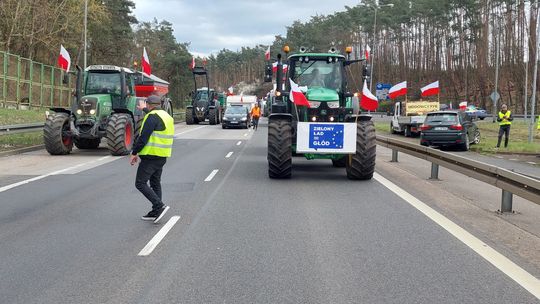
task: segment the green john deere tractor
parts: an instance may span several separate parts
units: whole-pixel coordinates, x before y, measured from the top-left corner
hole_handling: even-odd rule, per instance
[[[135,72],[127,68],[108,65],[91,65],[83,72],[81,68],[77,66],[77,81],[74,100],[70,109],[60,108],[50,108],[53,112],[47,116],[44,128],[44,141],[46,149],[51,155],[61,155],[70,153],[74,144],[78,149],[96,149],[104,136],[107,140],[107,145],[111,155],[125,155],[130,152],[144,114],[136,108],[137,100],[134,87]]]
[[[292,169],[292,155],[303,155],[307,160],[320,159],[330,159],[334,167],[345,167],[348,179],[363,180],[371,179],[374,173],[376,152],[375,131],[371,116],[360,113],[358,98],[350,92],[346,77],[348,66],[354,63],[362,63],[365,59],[349,60],[350,48],[347,48],[347,56],[338,54],[333,47],[328,53],[307,52],[303,47],[299,53],[288,56],[286,62],[282,62],[280,53],[277,57],[276,86],[275,96],[271,98],[271,112],[268,125],[268,173],[270,178],[290,178]],[[272,81],[272,67],[268,63],[265,74],[265,81]],[[369,76],[365,65],[363,69],[364,79]],[[285,63],[289,66],[286,72],[282,68]],[[289,47],[285,46],[284,51],[288,54]],[[295,87],[295,93],[291,93],[291,86]],[[282,87],[285,80],[285,89]]]

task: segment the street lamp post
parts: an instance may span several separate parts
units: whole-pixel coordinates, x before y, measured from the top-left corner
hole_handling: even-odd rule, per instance
[[[370,79],[370,83],[369,88],[371,92],[372,90],[373,73],[374,65],[374,54],[376,54],[376,30],[377,16],[377,12],[378,8],[387,7],[392,7],[395,5],[391,3],[390,4],[380,5],[380,7],[377,3],[374,7],[374,18],[373,39],[373,44],[372,42],[373,47],[373,55],[372,53],[371,56],[371,60]]]
[[[84,19],[84,69],[86,69],[87,65],[87,25],[88,7],[88,0],[85,0]]]

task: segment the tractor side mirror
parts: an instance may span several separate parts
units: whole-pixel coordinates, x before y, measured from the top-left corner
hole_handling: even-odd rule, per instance
[[[272,65],[271,64],[267,64],[265,67],[265,71],[264,82],[272,82],[273,73],[272,69]]]

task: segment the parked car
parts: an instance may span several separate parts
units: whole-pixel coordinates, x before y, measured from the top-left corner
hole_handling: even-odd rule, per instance
[[[429,113],[427,115],[423,125],[421,127],[420,144],[426,146],[438,146],[442,147],[457,146],[462,150],[467,151],[470,144],[478,144],[480,141],[480,131],[477,126],[472,120],[472,117],[461,111],[438,111]]]
[[[472,105],[469,105],[465,111],[466,114],[474,118],[481,119],[479,120],[483,120],[489,115],[488,113],[485,109],[481,109],[476,107]]]
[[[224,115],[222,119],[222,128],[225,129],[231,127],[235,127],[248,128],[250,124],[250,116],[248,107],[245,107],[241,105],[229,105],[226,109]]]

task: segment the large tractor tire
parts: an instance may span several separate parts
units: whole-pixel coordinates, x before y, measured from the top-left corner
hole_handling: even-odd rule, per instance
[[[69,114],[65,113],[55,113],[48,116],[44,126],[43,133],[43,137],[46,150],[52,155],[64,155],[68,154],[72,151],[73,145],[73,138],[70,131],[70,121]]]
[[[346,170],[348,178],[354,180],[368,180],[372,178],[375,169],[376,147],[376,138],[374,125],[372,121],[358,121],[357,126],[356,153],[348,155],[346,158]]]
[[[209,115],[208,113],[209,119],[209,124],[212,125],[216,125],[218,120],[217,116],[218,114],[217,109],[215,108],[211,108],[213,109],[209,109]]]
[[[171,100],[168,98],[164,98],[162,102],[162,109],[168,113],[172,118],[173,116],[173,109]]]
[[[101,140],[101,138],[92,139],[80,138],[74,138],[74,142],[75,146],[79,149],[96,149],[99,147]]]
[[[194,116],[193,109],[188,109],[190,108],[186,109],[185,116],[186,123],[187,125],[198,124],[198,119]]]
[[[337,159],[332,159],[332,165],[335,167],[342,167],[340,168],[346,167],[346,163],[348,158],[348,156],[345,156],[345,157],[335,160]]]
[[[268,173],[270,178],[290,178],[292,169],[292,125],[290,121],[282,119],[271,119],[268,124]]]
[[[130,115],[122,113],[115,113],[110,116],[109,121],[107,125],[107,136],[108,148],[111,154],[115,156],[123,155],[127,155],[131,150],[133,145],[134,137],[134,128],[133,121]]]

